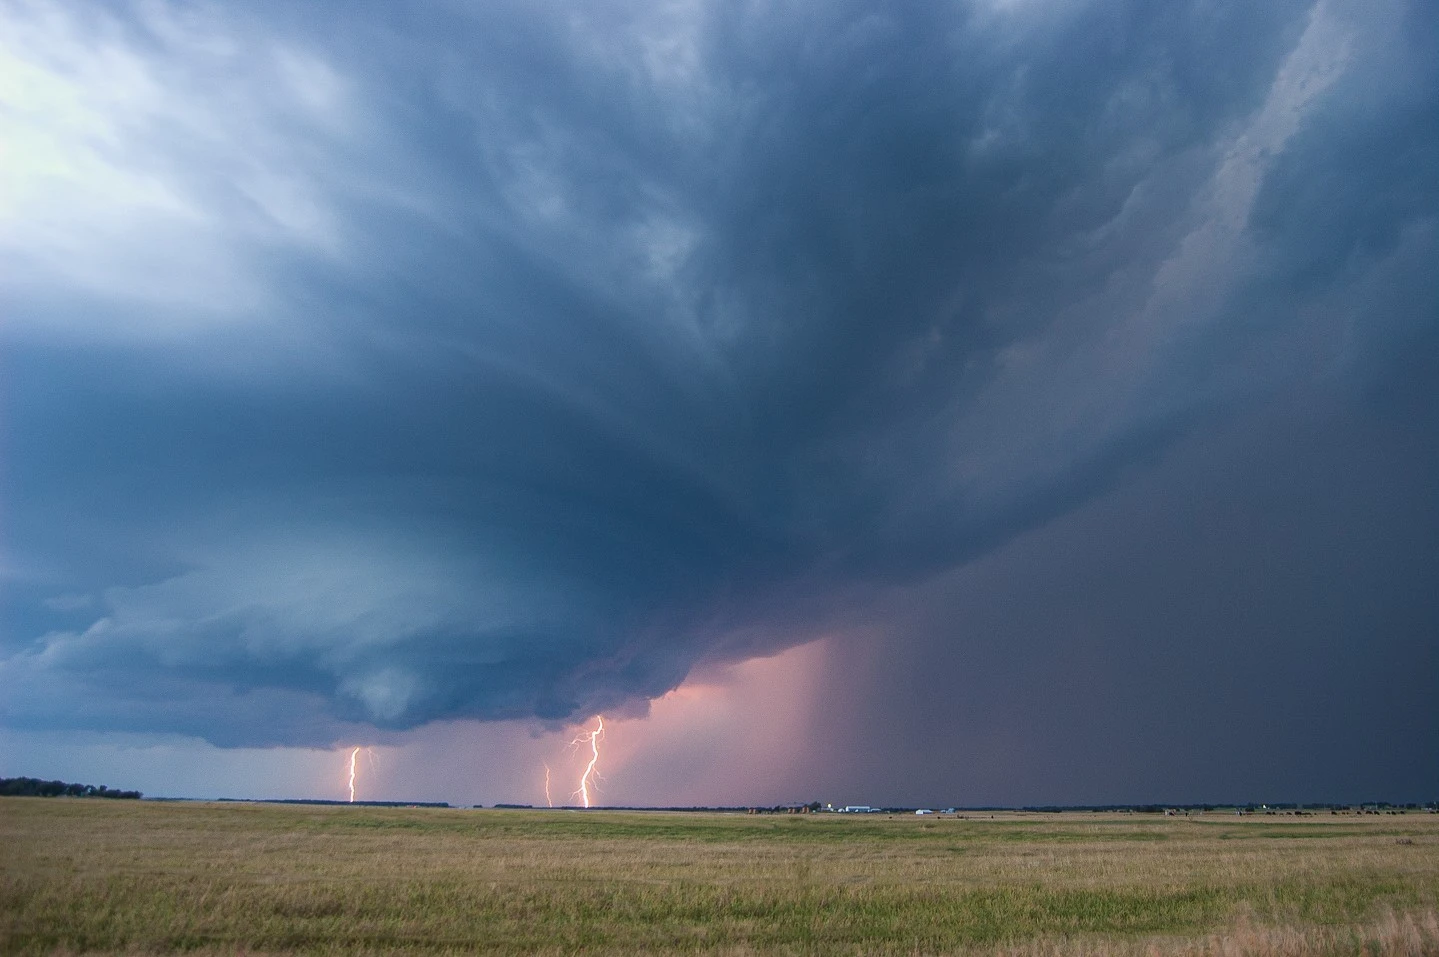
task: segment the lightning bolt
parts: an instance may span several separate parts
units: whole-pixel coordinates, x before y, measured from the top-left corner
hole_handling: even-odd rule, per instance
[[[545,794],[548,807],[553,808],[550,785],[551,783],[551,768],[545,763]]]
[[[573,794],[580,797],[585,808],[590,808],[590,791],[591,779],[600,777],[595,769],[600,755],[598,743],[604,732],[603,716],[597,715],[597,726],[594,730],[580,733],[571,743],[571,747],[577,748],[587,743],[591,750],[591,757],[580,780],[580,787]]]
[[[363,751],[369,760],[370,766],[373,770],[377,763],[376,757],[373,747],[354,747],[350,753],[348,761],[348,780],[349,802],[354,804],[355,798],[355,786],[357,774],[358,756]]]
[[[355,785],[357,758],[362,748],[356,746],[352,751],[349,758],[348,775],[349,803],[353,803],[355,799]]]

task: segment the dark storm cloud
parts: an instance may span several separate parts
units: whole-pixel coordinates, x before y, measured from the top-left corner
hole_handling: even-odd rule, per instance
[[[225,743],[327,743],[357,722],[395,730],[446,717],[569,719],[663,694],[698,661],[770,650],[837,627],[887,588],[941,575],[1082,504],[1189,433],[1317,376],[1367,388],[1433,330],[1436,148],[1432,15],[1419,4],[1016,4],[860,6],[432,5],[399,17],[386,5],[332,11],[151,6],[84,19],[7,10],[35,104],[66,103],[20,128],[36,157],[70,157],[31,178],[4,247],[24,269],[5,281],[15,320],[7,325],[5,720],[14,726],[183,731]]]
[[[1439,561],[1439,468],[1439,404],[1433,396],[1435,336],[1418,343],[1424,357],[1361,397],[1324,387],[1301,389],[1243,416],[1197,429],[1170,449],[1157,467],[969,565],[918,587],[898,588],[853,622],[822,695],[847,706],[835,709],[794,781],[819,793],[854,794],[883,803],[1012,804],[1280,800],[1279,794],[1334,801],[1429,800],[1439,781],[1430,755],[1439,747],[1439,718],[1431,704],[1439,677],[1439,602],[1432,584]],[[873,634],[905,636],[874,649]]]

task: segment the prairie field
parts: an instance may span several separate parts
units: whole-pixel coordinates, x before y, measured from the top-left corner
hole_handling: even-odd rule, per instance
[[[470,810],[0,798],[0,953],[369,953],[610,954],[687,952],[729,954],[1439,954],[1439,814],[1250,816],[1216,813],[1183,817],[1123,813],[755,816],[687,813]]]

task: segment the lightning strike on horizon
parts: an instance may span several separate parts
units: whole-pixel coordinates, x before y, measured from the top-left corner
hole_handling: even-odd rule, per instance
[[[587,743],[591,749],[592,755],[580,780],[580,787],[573,793],[580,797],[585,808],[590,808],[590,785],[591,777],[599,778],[596,768],[599,758],[599,751],[598,742],[604,731],[603,715],[597,715],[597,726],[595,730],[581,733],[571,742],[571,746],[575,748]]]
[[[551,796],[551,770],[547,763],[544,764],[545,772],[545,795],[548,808],[553,808]]]
[[[349,802],[352,803],[355,801],[355,784],[357,757],[361,750],[361,747],[355,747],[350,754],[348,774]]]
[[[376,766],[376,757],[373,747],[353,747],[350,754],[348,764],[348,779],[349,803],[355,803],[355,785],[357,774],[358,756],[362,751],[366,753],[372,769]]]

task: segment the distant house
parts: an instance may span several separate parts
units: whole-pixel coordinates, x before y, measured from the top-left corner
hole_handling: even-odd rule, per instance
[[[919,809],[915,811],[915,815],[925,815],[932,814],[935,812],[930,809]]]

